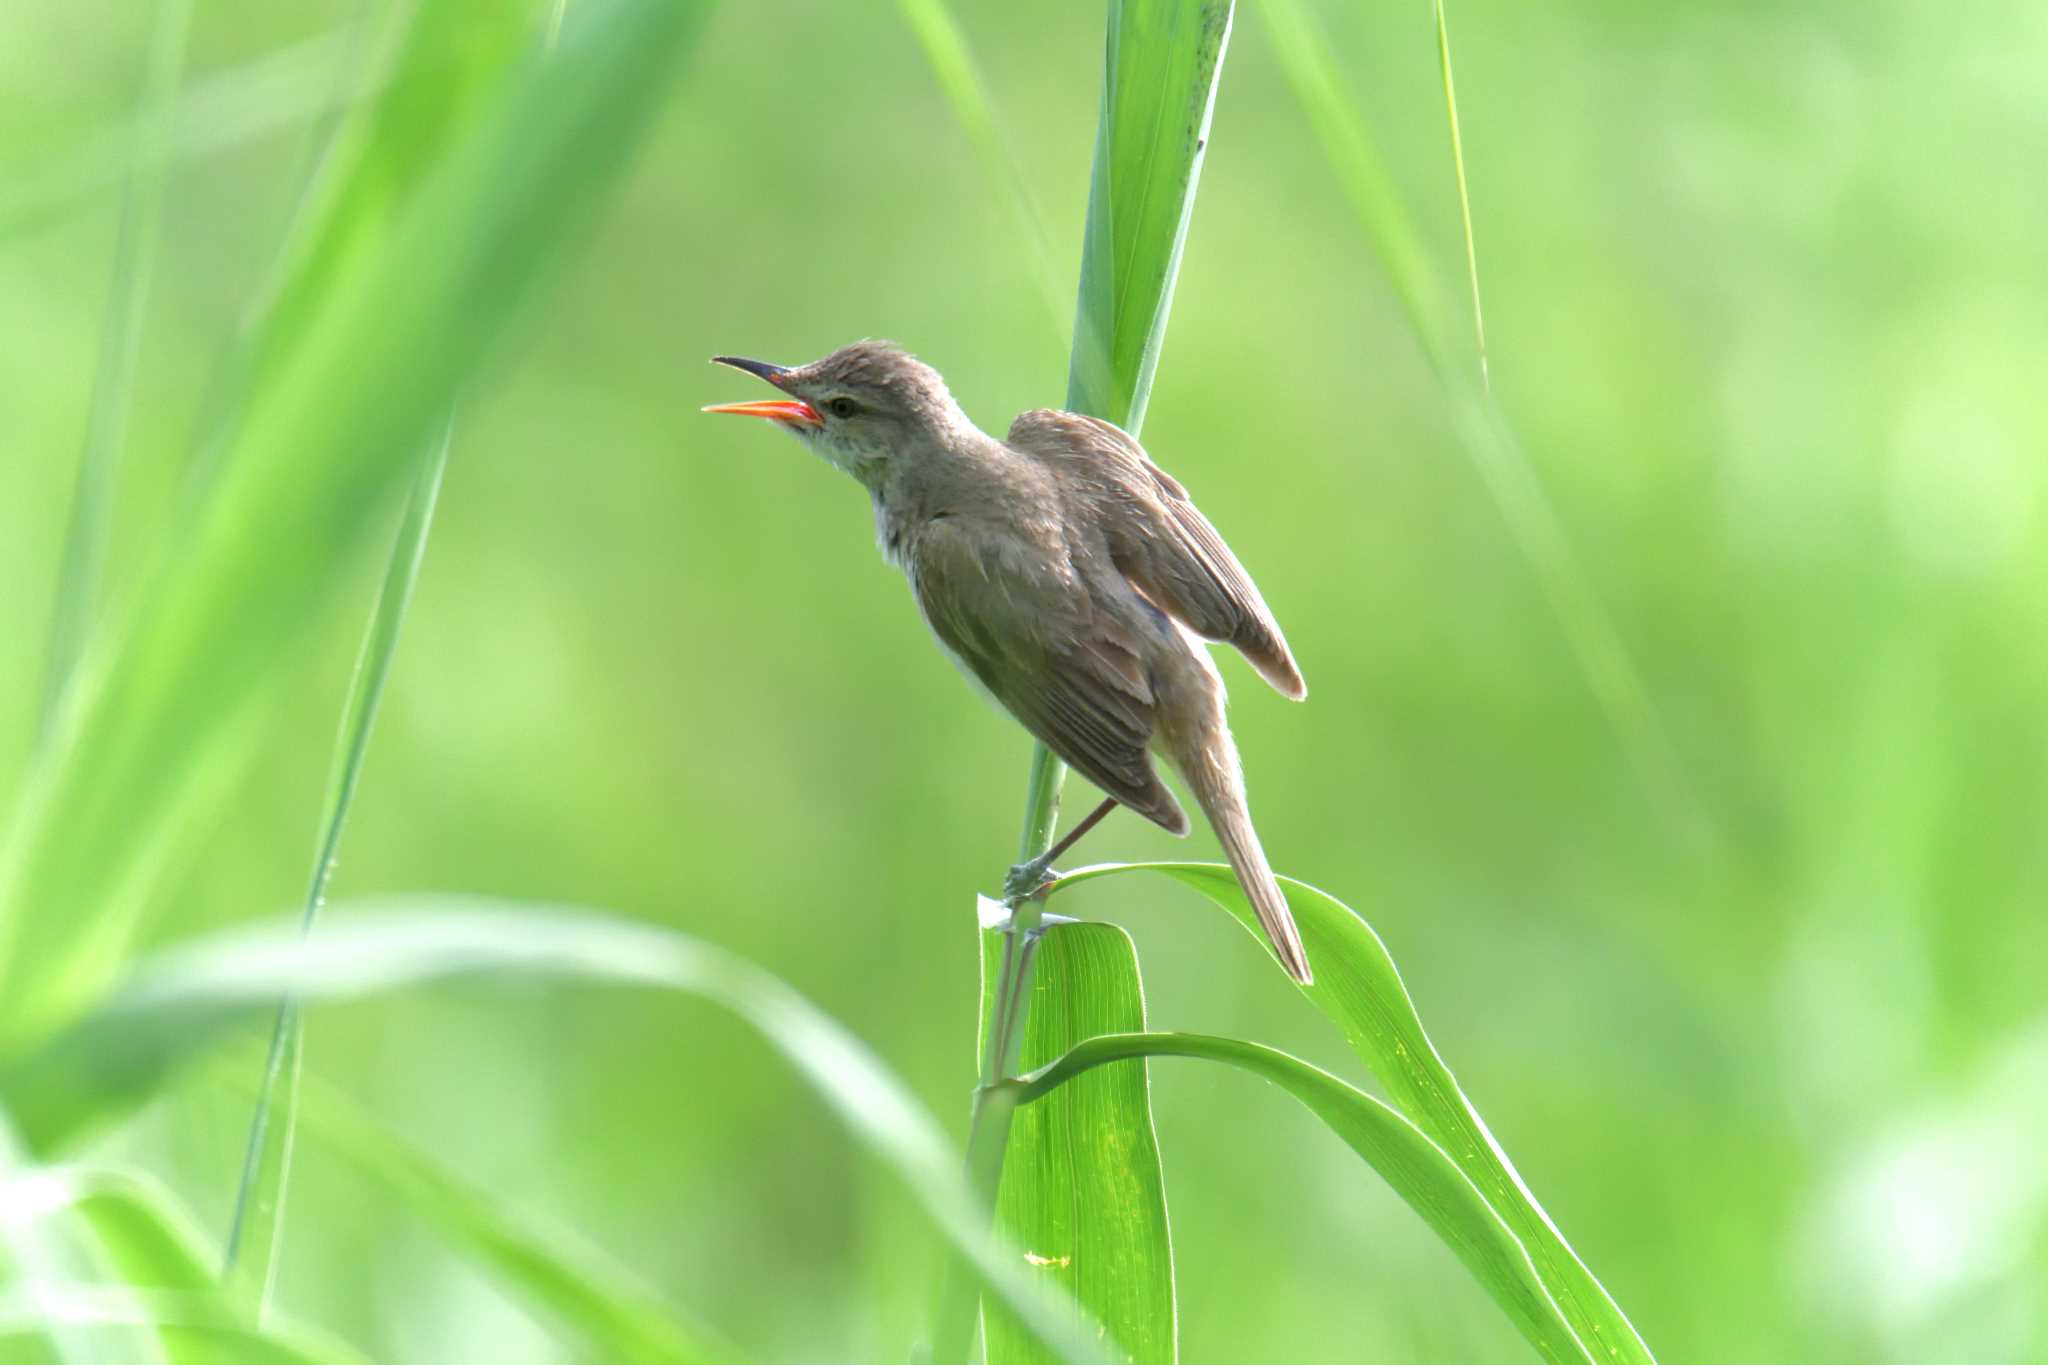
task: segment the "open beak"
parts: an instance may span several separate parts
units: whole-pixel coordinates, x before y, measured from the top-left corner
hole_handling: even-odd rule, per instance
[[[808,403],[795,399],[783,399],[712,405],[703,408],[703,412],[762,417],[800,427],[823,427],[822,417]],[[788,368],[766,362],[737,357],[716,356],[712,362],[747,372],[779,387],[790,372]]]

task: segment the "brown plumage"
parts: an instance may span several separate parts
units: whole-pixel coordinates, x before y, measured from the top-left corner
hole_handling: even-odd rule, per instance
[[[1024,413],[1000,442],[982,432],[960,411],[937,372],[886,343],[861,342],[798,369],[720,358],[767,380],[792,398],[720,408],[774,419],[870,489],[881,548],[905,571],[929,628],[965,671],[1039,740],[1118,802],[1180,836],[1189,821],[1150,761],[1156,750],[1180,772],[1216,833],[1284,968],[1303,983],[1313,980],[1296,928],[1249,818],[1239,759],[1224,716],[1225,690],[1202,640],[1229,642],[1283,695],[1300,700],[1307,691],[1280,629],[1249,576],[1179,483],[1153,464],[1136,440],[1107,421],[1049,409]]]

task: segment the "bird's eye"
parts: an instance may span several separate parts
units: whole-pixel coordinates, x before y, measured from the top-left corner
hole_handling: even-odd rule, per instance
[[[849,397],[842,396],[829,399],[823,406],[831,416],[842,419],[852,418],[859,410],[859,405]]]

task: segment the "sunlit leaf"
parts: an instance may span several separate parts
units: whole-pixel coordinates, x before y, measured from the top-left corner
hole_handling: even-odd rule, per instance
[[[1015,1116],[998,1205],[998,1222],[1034,1274],[1058,1284],[1109,1330],[1121,1358],[1148,1364],[1176,1358],[1174,1282],[1163,1182],[1145,1068],[1141,1065],[1092,1072],[1052,1091]],[[1145,1017],[1134,946],[1122,928],[1102,923],[1057,923],[1045,929],[1037,947],[1039,981],[1059,983],[1038,993],[1028,1017],[1020,1066],[1041,1068],[1093,1035],[1142,1031]],[[990,1364],[1057,1360],[1005,1312],[984,1312],[986,1358]],[[1002,953],[1001,933],[983,931],[984,997],[992,994]]]
[[[1405,1117],[1383,1102],[1286,1053],[1241,1040],[1182,1033],[1135,1033],[1092,1037],[1023,1079],[1022,1094],[1032,1104],[1025,1114],[1057,1099],[1069,1085],[1083,1082],[1106,1063],[1156,1056],[1192,1057],[1225,1063],[1269,1080],[1308,1107],[1364,1159],[1417,1212],[1546,1359],[1579,1365],[1591,1359],[1541,1282],[1523,1246],[1458,1166]]]
[[[1229,0],[1123,0],[1109,5],[1105,76],[1081,266],[1080,301],[1068,386],[1069,408],[1107,418],[1135,433],[1140,428],[1155,373],[1208,135],[1233,8]]]
[[[1299,925],[1316,980],[1300,990],[1341,1029],[1352,1049],[1382,1082],[1401,1111],[1457,1165],[1526,1248],[1539,1276],[1575,1333],[1595,1359],[1646,1365],[1654,1358],[1619,1307],[1573,1251],[1522,1180],[1432,1045],[1391,957],[1373,929],[1354,910],[1314,888],[1284,876],[1279,880]],[[1111,864],[1077,870],[1060,879],[1059,887],[1134,872],[1156,873],[1188,885],[1234,916],[1263,945],[1255,914],[1228,866],[1179,863]]]

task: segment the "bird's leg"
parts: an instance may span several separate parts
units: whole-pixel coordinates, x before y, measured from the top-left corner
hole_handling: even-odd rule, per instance
[[[1115,798],[1107,798],[1042,855],[1011,867],[1005,881],[1005,898],[1013,902],[1026,899],[1040,892],[1053,880],[1051,873],[1054,862],[1065,853],[1119,804]]]

